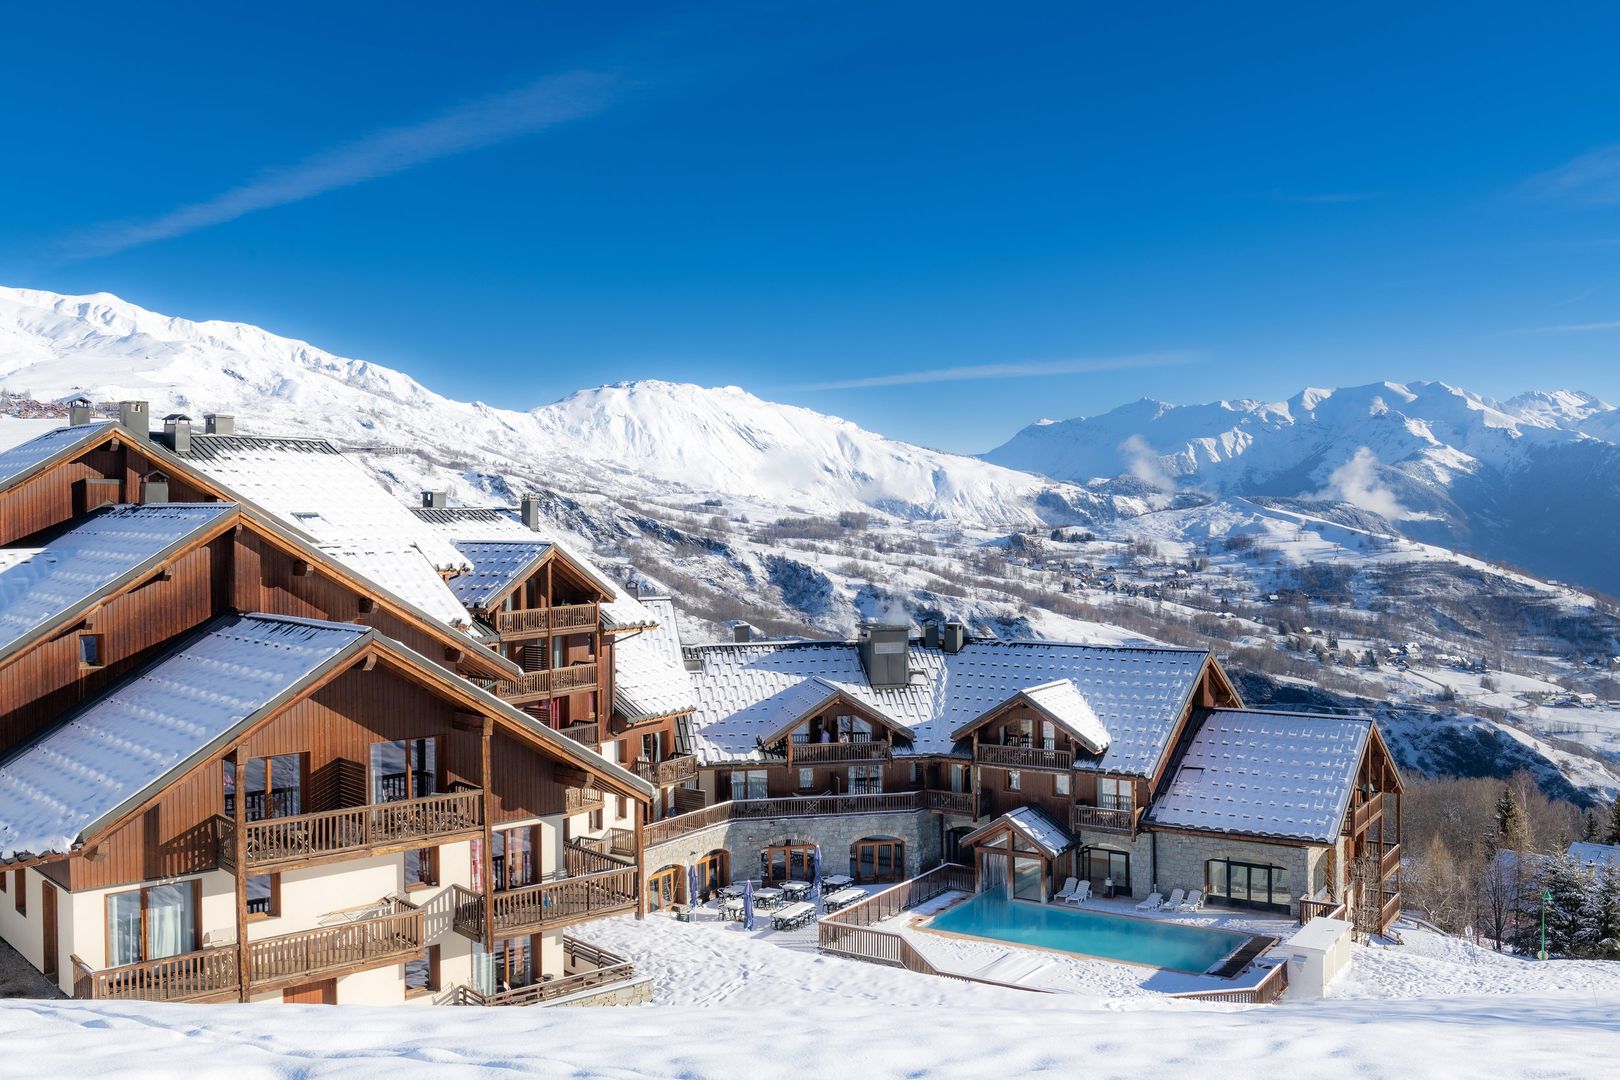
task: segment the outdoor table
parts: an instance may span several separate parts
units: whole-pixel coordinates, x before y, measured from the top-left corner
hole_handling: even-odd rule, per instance
[[[743,916],[744,904],[742,898],[728,898],[721,905],[721,915],[723,919],[734,921],[741,920]]]
[[[827,875],[822,878],[824,887],[836,890],[844,888],[852,884],[852,879],[849,875],[837,874],[835,875]]]
[[[723,887],[720,891],[722,896],[729,898],[741,898],[745,889],[745,885],[741,883],[735,883]]]
[[[804,902],[799,902],[787,905],[773,915],[773,920],[777,930],[791,930],[807,924],[815,915],[815,905]]]
[[[756,907],[767,910],[775,907],[781,898],[782,894],[781,889],[767,887],[754,890],[754,902]]]
[[[828,895],[825,899],[825,903],[829,912],[839,910],[865,898],[865,892],[857,888],[844,888]]]
[[[784,882],[780,887],[783,894],[790,900],[801,900],[808,894],[812,887],[809,882],[793,880]]]

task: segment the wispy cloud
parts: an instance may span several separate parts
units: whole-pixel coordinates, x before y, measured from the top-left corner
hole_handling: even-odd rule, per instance
[[[1620,320],[1581,323],[1561,324],[1530,328],[1524,332],[1530,333],[1547,334],[1571,334],[1620,330]]]
[[[599,112],[608,105],[618,79],[603,73],[580,71],[543,78],[516,89],[473,101],[421,121],[378,131],[286,167],[271,169],[255,179],[210,198],[179,207],[149,220],[106,224],[73,238],[65,245],[67,258],[91,258],[198,231],[257,211],[299,202],[325,193],[403,171],[456,154],[479,149]]]
[[[1028,362],[1010,362],[936,368],[796,385],[783,389],[811,391],[859,389],[950,382],[1061,376],[1190,364],[1201,361],[1201,355],[1189,352],[1168,352],[1110,357]]]
[[[1523,184],[1523,194],[1530,198],[1543,201],[1560,201],[1586,206],[1605,206],[1620,203],[1620,144],[1610,144],[1580,155],[1552,169],[1532,177]]]

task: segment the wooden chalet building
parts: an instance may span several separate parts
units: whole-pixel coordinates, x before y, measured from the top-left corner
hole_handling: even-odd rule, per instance
[[[1306,918],[1344,906],[1364,932],[1385,929],[1399,913],[1400,782],[1387,749],[1370,719],[1246,710],[1214,657],[1202,650],[971,640],[957,624],[912,638],[905,627],[868,626],[854,642],[748,642],[686,649],[699,704],[690,724],[703,808],[649,825],[644,860],[652,906],[685,902],[689,866],[698,867],[702,889],[729,876],[803,877],[818,847],[826,868],[846,869],[856,881],[902,880],[945,861],[979,866],[982,883],[1005,884],[1016,896],[1044,900],[1069,876],[1090,880],[1097,895],[1145,896],[1154,890],[1201,889],[1213,905],[1261,908]]]
[[[134,402],[117,423],[79,422],[0,453],[0,934],[68,993],[97,999],[540,1002],[632,986],[629,963],[572,941],[566,930],[584,920],[639,909],[635,843],[611,856],[569,841],[569,822],[586,790],[615,799],[636,836],[655,787],[560,730],[518,693],[526,670],[479,634],[451,589],[460,556],[433,535],[324,442],[244,439],[219,419],[194,437],[181,417],[154,439]]]

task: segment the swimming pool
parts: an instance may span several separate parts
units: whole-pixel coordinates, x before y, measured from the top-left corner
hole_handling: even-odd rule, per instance
[[[934,917],[926,925],[930,929],[1052,949],[1192,973],[1204,973],[1215,966],[1250,939],[1246,934],[1184,925],[1160,920],[1142,919],[1052,905],[1010,900],[995,890],[980,894]]]

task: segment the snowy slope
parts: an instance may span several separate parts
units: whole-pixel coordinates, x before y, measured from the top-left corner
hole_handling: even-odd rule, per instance
[[[1128,474],[1168,490],[1186,488],[1221,494],[1324,498],[1347,502],[1391,520],[1407,534],[1620,593],[1620,572],[1604,554],[1620,537],[1620,410],[1587,394],[1569,391],[1531,392],[1500,402],[1439,382],[1385,383],[1342,389],[1307,389],[1282,402],[1238,400],[1181,406],[1145,399],[1094,417],[1033,424],[984,456],[987,461],[1072,482]]]
[[[449,400],[398,371],[341,356],[237,322],[198,322],[158,315],[104,293],[79,297],[0,287],[0,388],[45,401],[84,391],[96,400],[151,399],[154,413],[235,412],[242,431],[260,434],[321,432],[340,444],[365,447],[408,445],[466,468],[498,473],[520,471],[572,488],[595,487],[630,495],[675,491],[750,497],[808,513],[879,509],[902,518],[935,518],[1011,526],[1086,519],[1113,506],[1109,499],[1013,470],[884,438],[839,419],[762,400],[734,387],[712,389],[669,383],[628,383],[584,391],[529,413]]]

